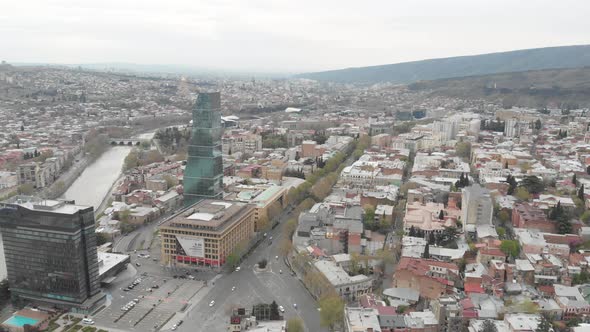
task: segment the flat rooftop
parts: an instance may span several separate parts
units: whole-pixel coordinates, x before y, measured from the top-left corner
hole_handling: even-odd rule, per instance
[[[31,196],[26,196],[18,195],[1,202],[0,204],[17,205],[25,208],[30,210],[66,214],[74,214],[81,210],[84,210],[92,206],[85,206],[73,204],[68,201],[60,200],[56,200],[42,199],[37,197]]]
[[[169,227],[188,228],[208,230],[221,231],[228,227],[245,215],[250,211],[254,209],[254,205],[239,202],[219,200],[204,200],[184,209],[164,222],[160,227]]]
[[[97,250],[99,269],[99,277],[103,275],[115,267],[124,262],[129,260],[129,255],[110,253],[102,252]]]

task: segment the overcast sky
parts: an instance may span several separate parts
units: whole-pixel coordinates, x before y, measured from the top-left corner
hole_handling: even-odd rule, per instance
[[[178,64],[205,68],[250,71],[297,72],[383,64],[442,57],[541,47],[590,43],[590,1],[586,0],[340,0],[80,0],[0,0],[0,58],[12,62],[75,63],[124,62],[143,64]]]

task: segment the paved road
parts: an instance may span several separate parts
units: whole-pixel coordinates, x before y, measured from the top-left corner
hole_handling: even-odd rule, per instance
[[[190,310],[184,320],[186,322],[177,329],[181,332],[208,331],[220,331],[227,328],[232,308],[243,307],[251,309],[253,304],[276,302],[285,308],[284,316],[286,320],[297,316],[302,319],[308,332],[328,331],[320,327],[320,319],[316,302],[296,277],[292,276],[289,269],[285,264],[279,252],[281,230],[285,223],[281,223],[267,235],[273,237],[272,245],[268,244],[268,240],[262,243],[242,262],[240,271],[222,275],[213,285],[209,285],[209,292],[197,303]],[[256,263],[264,258],[268,259],[269,263],[268,272],[256,272],[254,268]],[[210,308],[209,303],[214,299],[215,305]],[[297,308],[294,308],[293,304],[297,304]],[[280,259],[275,259],[278,254]],[[233,292],[232,287],[236,287]]]

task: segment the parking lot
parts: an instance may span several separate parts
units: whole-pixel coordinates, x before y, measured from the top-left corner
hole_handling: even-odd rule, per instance
[[[191,298],[201,291],[205,291],[205,283],[216,276],[217,272],[204,268],[198,270],[164,266],[160,265],[158,240],[154,242],[149,250],[135,250],[128,252],[131,258],[131,263],[116,278],[109,286],[103,289],[108,299],[107,307],[93,316],[98,327],[129,331],[155,331],[165,325],[176,313],[185,310]],[[137,304],[126,311],[121,308],[135,299],[139,300]],[[132,290],[124,290],[137,279],[142,279]]]
[[[186,279],[167,279],[150,275],[141,277],[141,282],[130,291],[118,291],[111,294],[111,305],[93,317],[98,326],[110,327],[124,330],[153,331],[161,327],[177,312],[187,307],[190,299],[203,287],[204,282]],[[127,310],[122,308],[134,299],[138,299],[137,304]],[[159,287],[154,290],[154,286]]]

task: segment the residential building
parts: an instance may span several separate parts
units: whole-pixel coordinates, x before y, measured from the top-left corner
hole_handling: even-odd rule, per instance
[[[545,232],[552,233],[556,231],[556,223],[548,219],[544,211],[536,206],[523,202],[524,203],[515,204],[512,210],[512,222],[514,227],[521,228],[536,229]]]
[[[405,257],[401,257],[393,279],[393,287],[411,288],[419,291],[421,296],[431,299],[435,299],[445,294],[451,293],[454,287],[454,283],[459,277],[459,269],[456,264],[426,259],[420,259]]]
[[[0,229],[2,237],[9,283],[13,300],[18,307],[31,302],[35,304],[61,308],[78,312],[89,313],[96,309],[104,302],[105,296],[99,289],[99,269],[97,257],[94,212],[92,207],[80,206],[65,201],[47,200],[26,196],[16,196],[0,204]]]
[[[520,133],[520,127],[519,120],[515,118],[510,118],[505,121],[505,128],[504,133],[506,137],[511,137],[509,138],[518,137]]]
[[[492,225],[493,209],[493,204],[489,190],[477,184],[467,187],[462,190],[462,200],[461,204],[462,212],[462,216],[461,220],[465,231],[474,231],[476,225]]]
[[[345,324],[344,331],[347,332],[381,332],[378,309],[370,308],[358,308],[348,307],[345,308],[344,317]]]
[[[255,209],[252,205],[243,203],[219,200],[204,200],[183,209],[167,220],[159,227],[162,244],[162,263],[166,265],[178,264],[187,265],[202,265],[216,267],[225,264],[228,255],[232,254],[239,245],[248,245],[254,234],[254,215]]]
[[[227,196],[225,199],[254,204],[256,209],[254,214],[255,230],[257,232],[272,226],[271,221],[281,213],[286,205],[286,200],[287,188],[282,186],[272,185],[268,186],[247,186],[236,188],[238,192]]]
[[[220,113],[221,102],[219,92],[213,93],[202,93],[198,95],[193,112],[193,122],[188,150],[188,159],[183,179],[184,189],[184,202],[185,206],[189,206],[197,202],[202,199],[218,199],[222,197],[223,179],[223,165],[221,147],[221,139],[222,131]]]
[[[326,260],[319,260],[314,263],[316,268],[324,277],[340,297],[348,301],[355,301],[362,295],[369,293],[372,289],[373,279],[362,274],[354,276],[350,276],[343,268],[332,261]]]

